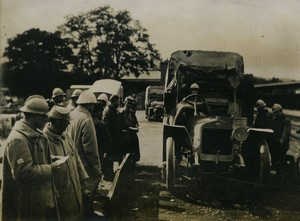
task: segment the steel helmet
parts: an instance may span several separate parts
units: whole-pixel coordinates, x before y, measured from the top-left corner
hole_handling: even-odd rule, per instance
[[[75,89],[77,90],[74,90],[71,96],[72,98],[75,97],[79,97],[82,92],[83,91],[79,89]]]
[[[107,102],[108,101],[108,97],[107,96],[105,93],[103,93],[99,95],[97,99],[98,101],[103,100],[101,101],[106,101]]]
[[[86,90],[82,92],[79,97],[76,103],[79,104],[93,104],[97,103],[96,97],[95,96],[91,91],[87,90]]]
[[[199,89],[199,85],[197,83],[193,83],[190,87],[190,89],[196,89],[194,90],[198,89],[197,90]]]
[[[28,97],[24,105],[20,109],[20,111],[27,113],[41,114],[44,115],[48,113],[49,109],[48,103],[46,102],[45,98],[39,95],[33,95],[29,97]]]
[[[282,111],[283,108],[282,107],[280,104],[275,103],[272,107],[272,112]]]
[[[256,109],[257,108],[261,108],[266,106],[266,104],[262,99],[258,99],[255,104]]]
[[[62,89],[60,88],[54,88],[52,94],[52,98],[54,98],[60,96],[65,96],[66,95]]]

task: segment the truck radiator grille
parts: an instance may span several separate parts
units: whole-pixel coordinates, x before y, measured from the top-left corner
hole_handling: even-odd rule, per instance
[[[233,146],[231,138],[232,129],[227,129],[221,128],[223,129],[215,128],[204,128],[202,134],[202,154],[215,154],[219,153],[219,155],[231,155],[232,153],[232,146]]]

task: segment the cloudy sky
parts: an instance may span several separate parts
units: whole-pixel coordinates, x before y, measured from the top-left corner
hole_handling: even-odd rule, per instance
[[[65,22],[65,15],[77,15],[83,12],[87,12],[97,7],[108,5],[117,10],[128,10],[133,18],[140,21],[143,27],[147,29],[150,36],[150,41],[156,44],[156,48],[160,51],[163,59],[167,59],[173,51],[187,49],[230,51],[239,53],[244,57],[245,67],[245,72],[267,78],[276,77],[300,80],[300,0],[294,0],[168,0],[42,0],[1,0],[1,40],[0,51],[2,55],[8,39],[22,33],[31,28],[37,28],[51,32],[55,31],[57,27]]]

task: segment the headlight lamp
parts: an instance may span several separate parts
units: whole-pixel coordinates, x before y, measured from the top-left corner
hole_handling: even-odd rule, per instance
[[[248,136],[247,127],[243,125],[235,125],[232,132],[232,138],[237,141],[240,142],[242,142],[246,140]]]

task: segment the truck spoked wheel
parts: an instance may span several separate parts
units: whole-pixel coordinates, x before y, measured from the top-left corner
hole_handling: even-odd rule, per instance
[[[168,189],[170,189],[174,188],[175,182],[175,147],[174,138],[172,137],[168,137],[166,141],[166,152],[167,150],[166,158],[167,156],[166,163],[166,185]]]

